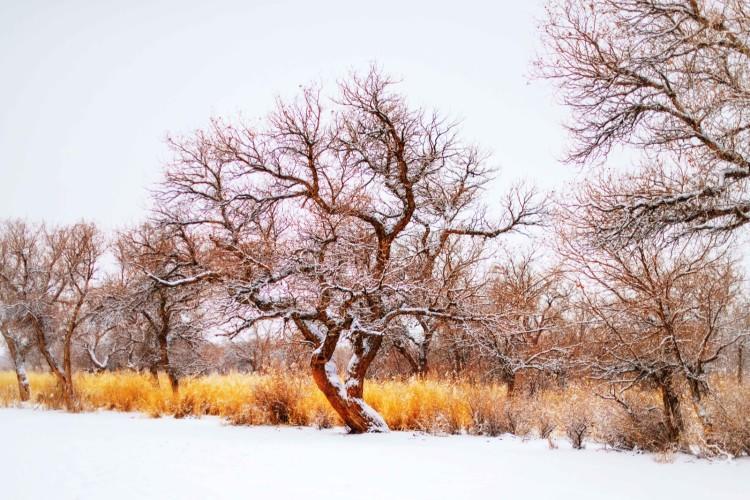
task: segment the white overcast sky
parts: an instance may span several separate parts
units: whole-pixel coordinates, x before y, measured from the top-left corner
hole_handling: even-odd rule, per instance
[[[556,103],[550,83],[529,80],[532,59],[539,49],[537,23],[543,12],[543,0],[513,1],[239,1],[79,1],[0,0],[0,218],[23,217],[60,223],[91,219],[109,228],[131,224],[144,217],[148,204],[147,187],[160,178],[161,167],[169,154],[163,142],[167,133],[184,133],[205,125],[211,116],[263,116],[270,110],[275,96],[293,96],[301,85],[317,81],[329,86],[352,69],[365,68],[374,60],[387,72],[402,79],[402,91],[416,104],[430,106],[463,121],[464,138],[493,152],[493,160],[503,171],[496,189],[524,176],[544,188],[557,188],[574,173],[558,161],[565,149],[564,110]]]

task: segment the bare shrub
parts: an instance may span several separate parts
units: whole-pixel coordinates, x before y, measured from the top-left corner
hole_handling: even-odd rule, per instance
[[[54,385],[39,393],[34,398],[36,403],[41,406],[50,409],[64,409],[64,399],[62,391],[60,387],[56,385]]]
[[[622,450],[639,450],[653,452],[664,452],[673,447],[666,424],[658,411],[639,410],[629,412],[617,411],[607,423],[600,436],[605,443],[615,449]]]
[[[575,417],[566,425],[566,434],[570,440],[574,449],[583,449],[583,443],[591,428],[591,421],[585,417]]]
[[[537,426],[538,433],[540,438],[545,439],[550,439],[555,429],[555,425],[548,419],[542,415],[539,420]]]
[[[334,420],[331,415],[327,412],[323,410],[317,410],[313,416],[311,422],[318,430],[323,429],[328,429],[332,427],[334,423]]]
[[[750,423],[746,417],[744,422],[735,422],[729,421],[722,424],[716,431],[707,443],[711,448],[720,454],[725,454],[733,457],[746,456],[750,456]]]
[[[423,429],[434,434],[459,434],[462,429],[461,423],[458,417],[454,412],[446,411],[436,412],[430,423]]]

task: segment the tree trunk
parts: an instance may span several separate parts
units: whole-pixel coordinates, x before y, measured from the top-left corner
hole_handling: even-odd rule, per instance
[[[508,397],[512,397],[515,393],[515,388],[516,376],[515,372],[510,372],[507,376],[505,380],[506,388],[506,393]]]
[[[388,432],[388,426],[381,416],[363,400],[363,386],[367,371],[381,346],[383,338],[379,335],[369,335],[359,331],[351,331],[350,336],[353,347],[353,354],[347,369],[347,379],[344,385],[340,380],[335,363],[332,359],[344,327],[325,320],[322,328],[312,322],[292,317],[295,324],[307,340],[318,345],[311,356],[310,365],[314,381],[351,433],[378,432]]]
[[[713,425],[711,421],[708,409],[706,408],[703,396],[707,393],[708,389],[707,384],[703,380],[695,378],[688,378],[688,384],[692,405],[705,436],[710,436],[713,431]]]
[[[505,384],[506,388],[506,393],[508,397],[512,397],[515,392],[516,373],[509,365],[508,363],[502,362],[502,365],[500,369],[500,380]]]
[[[3,336],[5,339],[9,352],[14,364],[14,368],[17,378],[19,394],[19,400],[26,403],[30,398],[30,387],[25,365],[25,350],[23,345],[20,345],[12,335],[3,331]]]
[[[169,369],[167,372],[168,377],[173,394],[177,394],[179,391],[179,379],[172,369]]]
[[[420,349],[417,365],[417,370],[416,374],[421,378],[426,376],[429,368],[427,354],[426,350],[424,347]]]
[[[62,393],[64,408],[69,411],[76,411],[78,408],[78,404],[74,389],[72,378],[72,374],[69,369],[63,370],[58,365],[49,349],[43,324],[34,323],[34,330],[37,342],[37,347],[47,363],[51,371],[57,380],[59,388]],[[65,375],[70,373],[70,379]]]
[[[335,365],[331,360],[322,364],[314,359],[311,364],[313,378],[318,388],[322,391],[324,395],[351,433],[380,432],[387,432],[388,428],[382,417],[361,399],[349,397],[337,374]]]
[[[454,343],[451,347],[451,358],[453,362],[453,373],[454,377],[458,377],[463,371],[465,367],[466,361],[465,356],[460,347]]]
[[[159,388],[160,387],[160,383],[158,375],[158,363],[151,363],[148,368],[148,371],[152,379],[152,381],[155,387]]]
[[[659,380],[659,386],[661,391],[662,397],[664,417],[668,435],[670,442],[677,443],[682,435],[684,428],[684,424],[681,413],[680,402],[679,396],[675,390],[671,377],[664,379]]]
[[[421,378],[427,374],[429,368],[428,359],[428,355],[433,334],[428,325],[424,321],[420,321],[424,334],[422,342],[412,341],[416,348],[416,356],[412,355],[402,339],[397,339],[393,344],[396,349],[408,363],[411,371],[411,374]]]
[[[159,364],[161,369],[166,373],[169,380],[171,389],[174,394],[177,394],[179,390],[179,380],[171,365],[169,357],[169,346],[167,332],[161,331],[158,336],[159,348]]]
[[[423,377],[427,374],[429,366],[428,363],[428,355],[433,337],[433,332],[432,325],[426,321],[422,320],[419,321],[423,331],[423,339],[419,346],[417,364],[417,374],[419,377]]]
[[[738,346],[737,361],[737,374],[736,376],[738,385],[743,385],[744,361],[744,344],[741,342]]]
[[[379,414],[363,400],[363,386],[366,373],[382,343],[382,336],[367,335],[361,332],[352,332],[353,354],[348,367],[346,384],[342,384],[339,378],[336,365],[332,358],[341,334],[341,329],[336,327],[328,327],[324,337],[312,332],[309,326],[303,320],[294,320],[307,339],[318,339],[319,345],[312,354],[310,363],[313,379],[318,387],[345,424],[351,433],[380,432],[388,432],[388,426]]]
[[[79,408],[79,403],[76,396],[73,383],[72,360],[72,343],[73,337],[79,324],[79,317],[84,301],[85,295],[81,294],[73,309],[67,325],[63,339],[63,368],[61,384],[66,408],[69,411],[77,411]]]
[[[418,360],[409,352],[407,347],[404,345],[402,341],[398,340],[393,344],[398,353],[407,361],[410,370],[412,375],[419,375],[420,371],[420,366]]]
[[[63,349],[63,363],[64,387],[64,395],[66,402],[66,407],[68,410],[72,409],[70,404],[74,401],[72,378],[72,331],[70,334],[66,334],[64,338]]]
[[[161,325],[158,331],[158,337],[160,361],[161,368],[167,375],[171,389],[175,396],[179,390],[179,380],[170,361],[169,352],[169,333],[171,329],[171,325],[172,311],[168,305],[167,298],[163,291],[160,291],[159,314]]]
[[[110,354],[107,354],[103,360],[99,360],[96,354],[96,345],[85,344],[85,348],[89,358],[93,366],[96,373],[102,372],[106,370],[109,362]]]

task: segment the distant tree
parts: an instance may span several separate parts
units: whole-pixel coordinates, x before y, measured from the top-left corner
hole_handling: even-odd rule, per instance
[[[742,279],[723,249],[708,241],[686,241],[675,245],[657,241],[643,241],[625,248],[602,246],[575,235],[575,231],[565,231],[561,250],[573,272],[579,299],[577,303],[585,320],[584,348],[578,351],[575,361],[590,377],[608,382],[611,388],[607,396],[630,410],[623,395],[634,387],[655,386],[661,392],[664,421],[669,439],[677,442],[684,433],[685,393],[706,433],[711,432],[712,420],[704,399],[710,393],[709,368],[717,365],[723,355],[747,335],[743,327],[747,322],[731,310],[736,306]]]
[[[438,268],[428,273],[420,262],[430,253],[441,259],[456,240],[474,239],[484,241],[538,222],[539,209],[530,193],[515,189],[507,195],[504,214],[492,222],[479,203],[482,188],[493,174],[479,150],[459,142],[456,125],[433,113],[408,107],[405,99],[393,91],[393,82],[374,69],[364,76],[354,76],[343,83],[329,108],[316,89],[306,89],[296,102],[279,102],[264,124],[258,127],[214,121],[208,130],[197,132],[193,137],[171,141],[176,155],[158,195],[157,215],[164,225],[201,244],[185,261],[195,260],[200,264],[192,276],[161,281],[177,288],[188,281],[211,280],[225,292],[224,307],[226,318],[233,321],[236,333],[265,320],[286,322],[302,335],[312,353],[310,364],[314,381],[352,432],[387,431],[386,423],[363,399],[363,381],[384,340],[400,321],[435,319],[461,323],[477,318],[459,287],[449,293],[438,291],[444,283]],[[342,384],[333,353],[346,343],[352,353]]]
[[[487,259],[484,241],[449,238],[449,234],[439,231],[435,231],[435,227],[450,227],[462,213],[459,206],[441,215],[442,220],[436,218],[430,223],[423,221],[418,223],[411,241],[406,242],[414,256],[405,279],[416,283],[430,281],[431,287],[413,291],[424,295],[418,301],[437,304],[441,303],[454,304],[448,307],[458,312],[462,308],[478,310],[487,302],[486,275],[482,267]],[[440,334],[454,334],[457,328],[470,329],[479,326],[470,322],[460,325],[443,317],[429,317],[402,316],[391,323],[391,328],[386,336],[393,347],[407,362],[412,374],[420,376],[427,374],[429,367],[429,355],[436,336]],[[468,205],[475,200],[467,196],[462,202]],[[464,304],[459,307],[459,300]]]
[[[513,392],[518,373],[534,371],[539,374],[561,375],[562,359],[571,346],[562,336],[565,310],[567,306],[566,295],[559,270],[555,268],[544,269],[535,257],[533,251],[518,255],[508,254],[491,272],[488,285],[490,302],[489,308],[497,316],[491,328],[476,328],[470,338],[482,358],[488,360],[488,372],[506,384],[509,393]]]
[[[145,224],[137,228],[121,233],[114,244],[114,251],[119,267],[119,273],[109,283],[110,291],[101,310],[105,318],[101,323],[125,328],[111,344],[109,352],[117,350],[128,352],[128,365],[135,368],[145,368],[155,375],[160,371],[166,374],[173,392],[178,392],[180,376],[201,371],[202,364],[198,349],[204,341],[205,332],[204,315],[202,311],[201,290],[193,283],[178,287],[166,285],[163,281],[179,279],[186,272],[185,263],[178,258],[179,252],[175,245],[180,240],[162,229]],[[100,336],[107,328],[102,328],[97,332]],[[97,363],[92,351],[91,362]]]
[[[592,174],[577,202],[587,207],[587,216],[599,222],[590,228],[601,238],[620,243],[656,235],[730,232],[750,221],[748,182],[750,178],[750,114],[746,113],[750,90],[750,10],[746,0],[551,0],[543,30],[548,52],[540,63],[540,74],[559,84],[564,102],[573,114],[569,129],[575,142],[568,160],[581,163],[603,159],[617,146],[630,146],[645,152],[645,167],[624,175]]]
[[[254,329],[248,334],[243,335],[242,338],[234,338],[228,345],[228,350],[229,360],[232,366],[242,371],[259,372],[264,372],[272,368],[273,356],[280,353],[281,349],[279,343],[280,336],[275,334],[277,332],[268,332],[260,333],[258,329]]]
[[[1,275],[5,317],[11,316],[14,324],[31,332],[36,346],[58,382],[65,407],[72,410],[78,406],[73,384],[73,344],[84,322],[88,320],[93,312],[92,293],[94,289],[98,262],[102,248],[100,235],[93,225],[83,223],[54,229],[49,229],[42,225],[33,225],[18,221],[5,223],[3,229],[3,264]]]

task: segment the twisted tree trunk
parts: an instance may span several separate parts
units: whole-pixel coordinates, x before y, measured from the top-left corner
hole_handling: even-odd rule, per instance
[[[306,338],[316,342],[318,346],[312,354],[310,363],[313,380],[351,433],[380,432],[387,432],[389,428],[381,416],[363,400],[363,389],[365,376],[382,343],[382,335],[367,335],[362,332],[352,332],[353,354],[347,369],[345,384],[340,380],[336,364],[332,359],[335,350],[341,336],[342,328],[330,325],[324,336],[314,332],[310,324],[295,318],[295,323]]]

